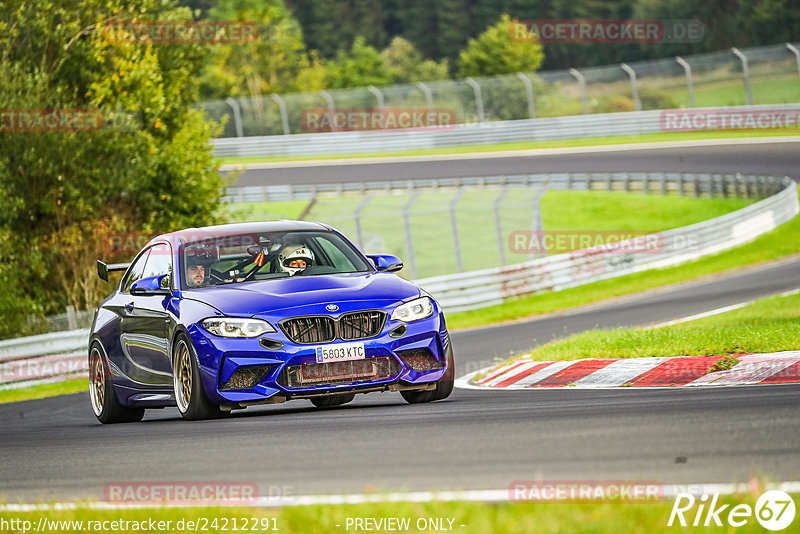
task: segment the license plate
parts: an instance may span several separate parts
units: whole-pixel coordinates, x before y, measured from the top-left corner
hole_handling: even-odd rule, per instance
[[[316,359],[317,363],[341,362],[342,361],[362,360],[366,358],[364,343],[343,343],[341,344],[334,344],[319,346],[315,347]]]

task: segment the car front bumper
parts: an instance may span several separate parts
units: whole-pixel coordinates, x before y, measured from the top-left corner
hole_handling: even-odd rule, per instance
[[[275,333],[264,334],[258,338],[225,338],[213,335],[198,325],[192,325],[188,330],[197,353],[205,392],[213,403],[235,407],[266,403],[275,403],[294,398],[307,398],[326,394],[412,389],[430,389],[445,375],[452,350],[443,314],[435,304],[433,316],[410,323],[390,320],[388,315],[379,335],[366,339],[342,341],[338,339],[330,343],[304,344],[293,343],[279,327]],[[349,343],[364,343],[365,359],[320,365],[337,367],[318,367],[315,347]],[[242,375],[258,381],[252,387],[240,388]],[[275,327],[278,318],[265,318]],[[398,336],[397,329],[404,325],[407,330]],[[314,310],[304,310],[304,315],[311,315]],[[303,380],[311,374],[312,380]]]

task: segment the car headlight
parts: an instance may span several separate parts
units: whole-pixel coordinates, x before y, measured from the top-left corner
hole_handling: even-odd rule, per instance
[[[267,321],[249,318],[221,317],[212,317],[202,321],[201,324],[206,330],[215,335],[223,337],[236,338],[250,338],[257,337],[265,333],[277,331]]]
[[[392,312],[391,320],[399,320],[406,323],[415,321],[429,317],[433,314],[433,301],[428,297],[422,297],[400,305]]]

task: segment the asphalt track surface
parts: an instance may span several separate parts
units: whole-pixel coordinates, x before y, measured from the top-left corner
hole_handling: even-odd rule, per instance
[[[103,498],[104,485],[115,482],[238,481],[257,482],[263,496],[285,486],[293,494],[362,492],[366,490],[501,489],[518,480],[641,480],[682,483],[747,481],[753,475],[780,480],[800,480],[800,384],[696,389],[614,390],[473,391],[456,389],[448,400],[424,405],[406,405],[397,393],[361,395],[348,406],[320,410],[305,400],[236,412],[227,420],[184,423],[174,408],[149,412],[142,423],[102,426],[93,418],[87,394],[0,405],[0,496],[12,502],[42,499]],[[458,375],[489,365],[493,359],[558,337],[598,326],[648,325],[800,287],[800,258],[796,257],[768,267],[681,285],[537,320],[452,333]],[[798,156],[783,156],[789,166],[761,171],[788,174],[797,167]]]
[[[255,186],[294,183],[300,184],[435,178],[537,173],[642,171],[735,173],[789,176],[795,179],[800,178],[800,141],[786,142],[774,142],[766,139],[755,143],[692,147],[648,148],[645,143],[631,150],[620,151],[606,150],[610,147],[598,147],[598,152],[587,146],[586,152],[499,157],[497,153],[479,157],[447,159],[435,161],[400,161],[384,163],[371,163],[361,162],[345,163],[330,161],[323,165],[310,166],[301,162],[288,166],[244,170],[234,186]]]

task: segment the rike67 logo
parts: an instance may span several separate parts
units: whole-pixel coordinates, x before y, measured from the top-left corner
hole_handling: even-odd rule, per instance
[[[709,495],[705,494],[697,498],[689,493],[677,493],[667,525],[671,527],[676,523],[682,526],[727,526],[742,527],[754,518],[764,529],[772,531],[781,531],[790,525],[794,519],[796,510],[794,501],[786,492],[778,490],[771,490],[762,494],[756,502],[754,508],[747,504],[732,505],[719,503],[719,494],[715,492],[709,501]]]

